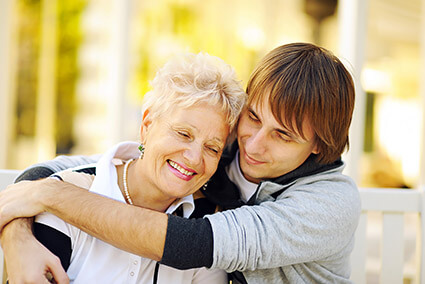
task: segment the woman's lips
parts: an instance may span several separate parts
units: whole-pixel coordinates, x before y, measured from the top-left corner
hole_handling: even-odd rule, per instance
[[[171,160],[169,160],[168,159],[167,164],[171,172],[179,178],[184,180],[187,181],[191,180],[197,173],[194,171],[175,162]]]

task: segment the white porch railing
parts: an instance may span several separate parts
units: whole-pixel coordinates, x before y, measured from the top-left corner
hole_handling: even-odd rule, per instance
[[[424,259],[425,255],[423,234],[425,227],[424,219],[422,215],[424,204],[424,194],[422,190],[402,189],[362,188],[360,190],[362,202],[362,212],[356,234],[356,241],[354,250],[351,257],[352,265],[352,280],[357,284],[368,283],[372,282],[366,277],[372,273],[378,275],[379,281],[372,281],[386,284],[397,283],[401,284],[405,280],[409,283],[425,283],[425,273]],[[417,226],[413,229],[416,233],[416,244],[414,244],[416,255],[411,259],[406,259],[406,229],[405,218],[407,214],[413,215],[417,221]],[[369,233],[367,229],[372,226],[376,226],[383,229],[378,234]],[[377,248],[371,247],[371,238],[376,238],[376,234],[380,237],[378,241],[379,247]],[[378,259],[371,259],[370,250],[379,251]],[[373,217],[373,213],[378,213],[383,217],[378,219],[379,223]]]

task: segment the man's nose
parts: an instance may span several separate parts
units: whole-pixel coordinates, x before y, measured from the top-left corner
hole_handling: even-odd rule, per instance
[[[245,148],[248,153],[253,154],[263,154],[266,148],[266,140],[267,136],[266,131],[262,128],[257,131],[253,133],[252,134],[246,141]]]

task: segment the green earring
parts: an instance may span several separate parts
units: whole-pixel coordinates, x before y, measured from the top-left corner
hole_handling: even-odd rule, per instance
[[[142,159],[143,159],[145,150],[145,148],[143,144],[140,144],[138,148],[140,152],[140,154],[139,158]]]

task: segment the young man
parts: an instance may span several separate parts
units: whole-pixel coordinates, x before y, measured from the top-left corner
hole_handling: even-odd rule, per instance
[[[248,83],[247,90],[249,101],[240,118],[237,131],[237,144],[227,153],[223,154],[218,170],[202,193],[213,203],[222,207],[224,211],[196,219],[185,219],[115,202],[68,184],[50,179],[16,184],[0,195],[0,227],[15,218],[32,216],[41,212],[48,211],[91,234],[122,249],[157,260],[166,265],[182,269],[205,266],[224,269],[232,274],[236,283],[350,283],[349,257],[354,243],[354,234],[360,212],[360,198],[354,182],[342,173],[343,165],[340,156],[348,144],[348,132],[354,105],[354,86],[351,76],[336,57],[324,49],[310,44],[296,43],[281,46],[270,52],[255,69]],[[30,233],[29,222],[18,220],[6,226],[2,236],[2,242],[7,260],[12,264],[8,274],[18,280],[35,279],[50,270],[57,281],[66,281],[66,276],[58,263],[36,243]],[[36,167],[24,173],[23,178],[34,179],[32,171],[43,171],[45,176],[75,163],[68,160]],[[37,267],[30,267],[40,250],[43,256]],[[31,271],[30,277],[19,275],[22,271]],[[19,234],[22,240],[12,239]]]

